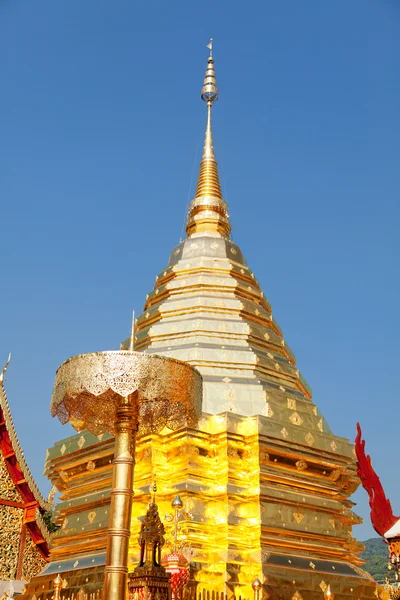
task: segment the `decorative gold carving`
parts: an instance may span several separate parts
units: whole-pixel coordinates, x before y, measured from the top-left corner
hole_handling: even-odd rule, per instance
[[[299,592],[297,590],[292,597],[292,600],[303,600],[303,598]]]
[[[304,516],[302,513],[296,512],[292,514],[294,518],[298,524],[303,520]]]
[[[297,408],[296,404],[296,400],[291,398],[287,398],[287,405],[288,409],[293,410],[295,411]]]
[[[7,500],[18,502],[23,501],[19,493],[16,488],[14,483],[10,476],[7,468],[5,464],[4,460],[1,455],[0,470],[0,498]]]
[[[330,446],[334,453],[335,451],[336,453],[337,448],[337,445],[335,441],[333,439],[330,445]]]
[[[231,401],[235,400],[236,396],[235,390],[231,389],[225,389],[224,392],[224,399],[227,400]]]
[[[66,471],[62,470],[60,472],[60,477],[64,482],[68,481],[69,477],[68,473]]]
[[[284,426],[281,431],[281,435],[286,439],[287,438],[289,434],[286,428]]]
[[[297,412],[293,412],[289,417],[289,419],[292,424],[300,426],[303,422],[303,420]]]
[[[84,436],[83,435],[81,436],[80,437],[77,443],[77,445],[81,450],[84,445],[86,440]]]
[[[36,545],[28,534],[26,538],[23,554],[22,572],[21,576],[23,580],[28,581],[42,571],[46,564],[46,562],[41,555]]]
[[[342,469],[338,468],[333,470],[332,470],[330,474],[329,475],[329,479],[333,481],[336,481],[341,477],[342,473]]]
[[[367,578],[369,581],[374,582],[375,582],[374,578],[369,573],[362,569],[350,563],[347,563],[357,574],[364,578]]]
[[[306,470],[308,467],[307,463],[305,460],[301,459],[295,463],[297,470],[302,471]]]
[[[0,546],[1,550],[0,573],[0,579],[4,580],[15,579],[19,552],[21,529],[24,511],[22,509],[10,506],[0,505]],[[2,488],[3,482],[0,482]],[[36,548],[34,552],[38,552]]]
[[[57,371],[51,406],[52,416],[57,415],[62,423],[68,422],[72,414],[81,429],[85,428],[96,434],[101,433],[108,429],[113,433],[118,398],[127,397],[137,391],[140,414],[139,419],[139,430],[144,434],[158,432],[166,426],[174,429],[189,423],[194,423],[201,411],[202,385],[200,376],[193,368],[179,361],[165,357],[151,356],[139,353],[119,351],[109,351],[76,356],[63,363]],[[99,404],[100,395],[102,400]]]
[[[305,437],[305,440],[309,446],[312,446],[314,444],[315,440],[310,431]]]
[[[324,593],[326,591],[328,586],[327,585],[324,580],[322,580],[319,585],[319,586]]]
[[[323,420],[321,417],[320,420],[318,422],[317,426],[320,431],[323,432]]]
[[[95,470],[96,466],[95,462],[91,460],[89,461],[88,461],[86,465],[86,469],[89,471],[91,471]]]
[[[88,519],[89,523],[92,523],[94,520],[96,516],[96,512],[94,511],[90,511],[88,515]]]
[[[234,446],[229,446],[227,450],[227,453],[228,457],[233,458],[239,459],[240,457],[237,448],[232,447]]]

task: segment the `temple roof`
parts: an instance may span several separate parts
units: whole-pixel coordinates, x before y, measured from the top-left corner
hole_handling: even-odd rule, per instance
[[[23,521],[29,531],[31,539],[37,547],[42,557],[47,558],[49,553],[49,547],[50,535],[46,524],[43,518],[44,513],[52,510],[52,504],[43,497],[34,479],[28,466],[15,429],[4,385],[4,376],[8,363],[0,375],[0,447],[2,458],[15,488],[15,499],[20,500],[11,504],[24,509]],[[2,496],[0,490],[0,505],[10,505],[10,501]]]

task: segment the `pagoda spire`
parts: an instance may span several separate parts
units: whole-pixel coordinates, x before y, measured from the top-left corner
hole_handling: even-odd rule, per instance
[[[231,229],[229,222],[229,216],[226,202],[223,200],[219,178],[218,169],[214,151],[212,129],[212,112],[213,104],[218,100],[218,91],[214,66],[214,59],[212,54],[213,40],[211,39],[208,45],[210,52],[200,98],[207,104],[207,123],[202,157],[195,195],[189,206],[186,229],[188,237],[207,234],[228,237]]]

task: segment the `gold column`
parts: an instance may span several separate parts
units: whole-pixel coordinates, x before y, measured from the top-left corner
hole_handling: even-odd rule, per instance
[[[128,570],[128,554],[130,531],[130,524],[132,508],[135,446],[136,438],[134,432],[137,428],[137,414],[133,406],[137,399],[137,391],[132,396],[131,402],[127,399],[117,407],[115,429],[115,447],[113,465],[113,473],[109,527],[108,532],[104,587],[104,600],[120,600],[126,598]]]

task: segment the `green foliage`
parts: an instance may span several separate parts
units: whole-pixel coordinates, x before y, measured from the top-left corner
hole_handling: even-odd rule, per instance
[[[372,538],[363,542],[366,547],[363,553],[359,556],[367,562],[361,567],[371,574],[377,582],[384,583],[389,573],[387,568],[388,566],[388,547],[381,538]],[[393,581],[393,575],[389,580]]]
[[[53,520],[53,512],[49,511],[45,513],[44,512],[43,519],[46,524],[47,528],[50,533],[52,533],[58,530],[59,526],[56,525]]]

